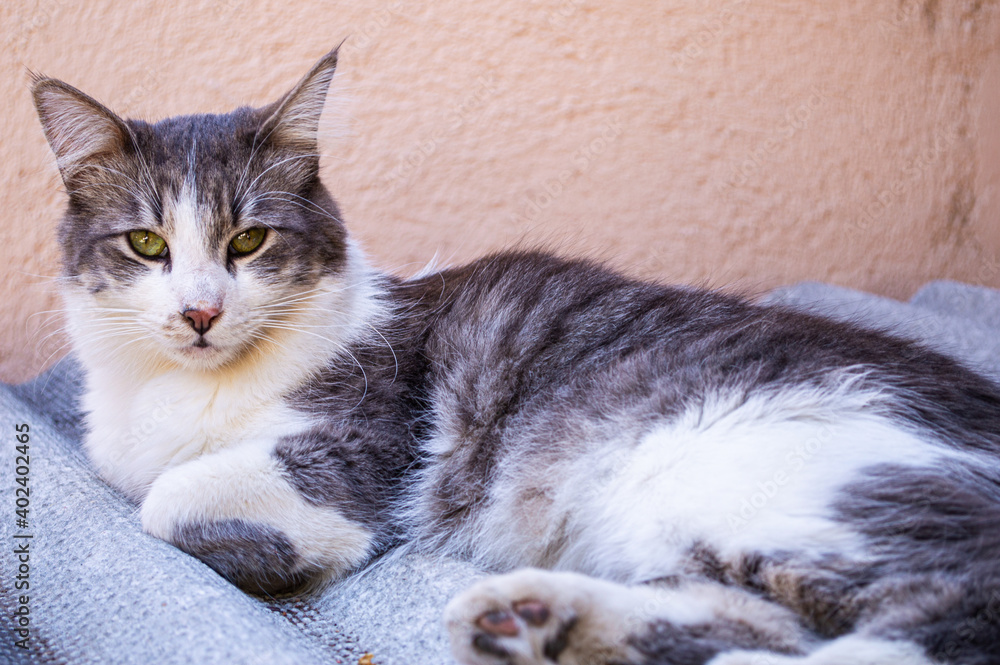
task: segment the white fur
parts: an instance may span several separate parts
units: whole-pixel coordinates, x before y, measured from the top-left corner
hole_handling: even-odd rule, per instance
[[[935,665],[919,646],[910,642],[900,641],[890,641],[858,635],[849,635],[831,642],[806,656],[785,656],[767,652],[751,651],[741,651],[722,654],[711,660],[707,665]]]
[[[159,287],[164,281],[168,282],[169,295],[165,300],[165,304],[175,305],[178,311],[208,307],[215,307],[220,310],[233,310],[226,314],[239,316],[240,309],[254,300],[250,276],[238,273],[235,279],[230,276],[224,264],[218,258],[219,249],[207,246],[199,220],[212,212],[200,208],[197,203],[198,195],[194,178],[189,175],[185,182],[183,192],[172,208],[172,218],[170,244],[173,267],[169,278],[165,280],[154,272],[150,276]]]
[[[854,529],[833,520],[831,505],[842,487],[860,478],[862,468],[881,463],[932,464],[942,456],[941,449],[871,413],[866,413],[858,402],[871,395],[836,396],[836,402],[798,388],[776,397],[756,396],[734,409],[725,402],[698,415],[698,423],[693,416],[649,433],[600,489],[571,483],[576,489],[568,500],[579,506],[573,521],[580,535],[557,565],[630,581],[650,579],[671,573],[692,542],[701,541],[717,549],[726,561],[746,552],[769,553],[793,548],[807,556],[833,551],[862,557],[862,540]]]
[[[582,572],[625,582],[638,582],[678,573],[694,544],[708,545],[730,562],[746,552],[769,553],[792,549],[807,556],[832,551],[855,557],[864,557],[862,536],[834,518],[832,506],[842,487],[861,478],[863,469],[881,463],[930,466],[957,455],[891,422],[879,412],[880,394],[849,391],[850,376],[839,391],[794,387],[777,394],[751,396],[723,395],[673,422],[657,427],[637,441],[581,442],[579,453],[563,454],[555,469],[526,458],[512,458],[498,471],[504,479],[494,484],[493,500],[478,521],[458,537],[466,549],[479,553],[484,564],[500,567],[535,565]],[[543,477],[531,469],[545,467]]]
[[[298,433],[311,426],[309,419],[285,406],[282,398],[316,372],[353,337],[367,332],[359,328],[377,313],[368,288],[361,286],[346,287],[334,280],[323,285],[307,304],[314,308],[292,318],[287,325],[304,331],[278,330],[269,333],[272,340],[246,350],[246,356],[218,369],[190,369],[163,357],[148,338],[154,333],[138,332],[128,340],[87,335],[87,323],[76,324],[76,348],[87,370],[87,390],[83,400],[90,430],[85,442],[89,454],[104,478],[136,500],[141,500],[153,479],[165,469],[199,455],[240,442],[250,436],[269,435],[274,438]],[[76,310],[70,302],[70,319],[87,316],[86,307]],[[360,316],[353,326],[340,316]],[[364,280],[352,275],[359,285]]]

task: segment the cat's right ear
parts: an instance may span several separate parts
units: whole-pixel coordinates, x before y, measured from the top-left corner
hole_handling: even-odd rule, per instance
[[[307,153],[316,153],[318,149],[318,133],[320,117],[323,111],[328,90],[336,68],[339,46],[319,60],[291,91],[269,109],[270,114],[258,130],[258,135],[264,137],[273,144]]]
[[[35,105],[47,140],[56,157],[57,163],[64,180],[68,182],[83,168],[93,165],[110,156],[123,153],[131,143],[131,135],[127,126],[117,115],[89,96],[64,82],[50,78],[35,76],[32,91]]]

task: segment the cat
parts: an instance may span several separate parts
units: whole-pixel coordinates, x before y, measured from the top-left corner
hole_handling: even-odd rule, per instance
[[[338,207],[319,179],[318,126],[338,57],[334,49],[276,103],[222,114],[174,117],[153,123],[124,119],[61,80],[35,77],[33,99],[69,195],[57,236],[62,251],[62,293],[75,353],[85,367],[86,450],[98,475],[139,505],[143,530],[195,556],[246,591],[269,594],[346,576],[397,544],[464,558],[494,572],[449,603],[443,620],[460,663],[667,664],[671,665],[944,663],[986,665],[1000,660],[1000,387],[945,356],[880,332],[726,294],[635,280],[591,261],[513,250],[406,279],[376,271],[348,236]],[[149,429],[155,411],[170,420]]]

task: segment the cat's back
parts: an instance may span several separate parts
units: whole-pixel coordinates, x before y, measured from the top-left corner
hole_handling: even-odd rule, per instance
[[[719,328],[722,322],[750,317],[754,310],[740,299],[715,292],[674,287],[632,279],[595,262],[582,259],[567,259],[541,252],[508,251],[494,254],[461,266],[400,283],[397,290],[407,310],[414,312],[423,353],[437,361],[431,372],[437,380],[469,363],[502,371],[530,371],[532,384],[566,383],[568,370],[577,375],[587,367],[622,360],[641,350],[665,348],[665,343],[679,344]]]
[[[698,396],[720,388],[767,389],[795,384],[830,385],[850,375],[864,375],[860,384],[899,388],[899,394],[919,395],[941,401],[969,400],[985,408],[977,417],[996,413],[997,386],[952,359],[906,339],[846,321],[838,321],[784,307],[757,304],[742,296],[698,288],[671,286],[631,278],[598,263],[581,259],[566,259],[541,252],[508,251],[491,255],[465,265],[395,284],[403,318],[409,318],[408,341],[427,362],[428,385],[439,391],[456,382],[455,398],[487,383],[522,391],[508,396],[519,403],[530,394],[585,384],[598,376],[662,382],[665,377],[681,393]]]

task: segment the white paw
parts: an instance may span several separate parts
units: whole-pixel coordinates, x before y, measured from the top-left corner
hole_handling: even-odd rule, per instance
[[[719,655],[713,659],[706,665],[794,665],[803,663],[800,658],[781,655],[772,652],[756,651],[735,651]]]
[[[613,589],[617,586],[581,575],[526,569],[511,574],[486,578],[452,600],[446,609],[444,619],[450,636],[453,654],[459,662],[468,665],[532,665],[536,664],[585,665],[623,656],[626,648],[607,643],[608,635],[614,634],[616,626],[602,626],[594,591],[601,588]]]
[[[283,580],[288,569],[294,572],[310,571],[310,576],[334,577],[358,566],[368,558],[373,540],[372,533],[362,525],[348,519],[334,506],[317,506],[306,500],[289,482],[266,446],[247,445],[203,456],[167,470],[153,483],[139,511],[145,532],[169,542],[203,560],[217,570],[242,569],[257,561],[251,568],[263,570],[278,562],[278,570],[262,577]],[[226,561],[211,561],[220,549],[224,552]]]
[[[707,665],[933,665],[923,650],[912,642],[900,641],[892,641],[849,634],[824,644],[807,655],[797,657],[780,655],[769,652],[755,651],[741,651],[722,654],[710,661]]]
[[[767,648],[786,653],[801,653],[809,642],[792,612],[740,590],[706,582],[693,582],[672,586],[640,585],[628,586],[579,574],[528,569],[509,574],[486,578],[455,598],[446,609],[445,618],[455,658],[465,665],[589,665],[612,663],[661,662],[665,654],[685,655],[689,663],[693,653],[706,660],[721,651]],[[776,665],[790,661],[774,653],[744,650],[712,661],[712,665]]]

